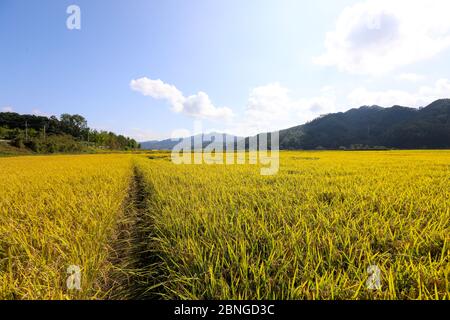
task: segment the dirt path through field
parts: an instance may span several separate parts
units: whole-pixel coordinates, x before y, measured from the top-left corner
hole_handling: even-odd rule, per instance
[[[151,198],[149,191],[146,187],[141,174],[136,166],[134,166],[129,191],[129,195],[124,207],[124,214],[118,226],[117,237],[114,242],[111,261],[114,267],[108,286],[109,293],[107,299],[156,299],[160,298],[158,287],[158,259],[152,248],[152,220],[149,214],[147,205]]]

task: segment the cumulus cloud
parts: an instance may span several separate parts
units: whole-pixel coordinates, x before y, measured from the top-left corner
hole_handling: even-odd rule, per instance
[[[6,106],[1,109],[3,113],[4,112],[12,112],[14,111],[12,107],[8,106]]]
[[[245,110],[240,117],[235,117],[232,110],[226,107],[216,107],[205,92],[201,91],[194,95],[186,96],[173,85],[165,83],[160,80],[154,80],[147,78],[131,80],[130,88],[146,96],[167,101],[174,112],[183,113],[198,119],[231,119],[233,116],[235,121],[226,123],[227,128],[222,131],[239,135],[248,135],[268,131],[273,131],[301,124],[317,117],[322,114],[336,111],[334,87],[324,87],[318,97],[295,99],[290,90],[277,83],[272,83],[254,88],[250,91]]]
[[[149,96],[155,99],[163,99],[167,100],[170,104],[174,112],[181,112],[183,109],[183,103],[185,99],[181,91],[178,90],[175,86],[165,83],[159,79],[157,80],[153,80],[145,77],[138,79],[131,81],[130,86],[132,90],[139,92],[145,96]]]
[[[232,117],[233,113],[231,109],[226,107],[215,107],[206,93],[200,92],[195,95],[192,95],[186,98],[183,104],[183,111],[187,114],[196,117],[218,119],[228,119]]]
[[[38,109],[33,109],[32,112],[33,115],[38,116],[50,117],[50,114],[44,112]]]
[[[368,0],[346,8],[337,19],[335,29],[326,35],[325,43],[326,53],[314,59],[316,63],[329,66],[336,66],[339,70],[356,74],[370,74],[375,75],[384,74],[399,67],[411,64],[415,62],[431,58],[450,46],[450,20],[447,15],[450,10],[450,1],[444,0]]]
[[[400,80],[412,82],[418,82],[426,78],[425,77],[425,76],[419,74],[413,73],[403,73],[396,77]]]
[[[173,111],[177,113],[184,113],[195,118],[214,119],[228,119],[232,117],[233,113],[231,109],[226,107],[215,107],[207,94],[201,91],[196,94],[185,97],[182,92],[173,85],[165,83],[160,80],[153,80],[143,76],[143,78],[132,80],[130,84],[130,88],[135,91],[139,92],[145,96],[149,96],[155,99],[162,99],[168,101]]]
[[[414,107],[418,107],[425,106],[438,99],[445,98],[450,98],[450,81],[447,79],[440,79],[431,86],[422,86],[413,92],[398,90],[375,91],[371,91],[361,87],[354,90],[349,94],[348,98],[352,106],[356,107],[363,105],[374,105],[374,104],[385,107],[390,107],[394,105],[398,105]]]
[[[251,90],[249,96],[243,118],[239,119],[225,131],[229,133],[234,133],[238,135],[250,135],[262,132],[273,131],[295,126],[318,117],[321,114],[336,111],[334,90],[330,87],[326,87],[321,91],[321,95],[317,97],[297,99],[293,97],[289,89],[282,86],[278,83],[273,83],[257,87]]]

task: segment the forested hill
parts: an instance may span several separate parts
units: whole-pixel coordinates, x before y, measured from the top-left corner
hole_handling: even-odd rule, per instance
[[[394,106],[390,108],[384,108],[377,106],[366,106],[344,112],[325,115],[306,124],[280,131],[280,149],[354,149],[387,147],[389,148],[412,149],[450,148],[450,99],[442,99],[434,102],[426,107],[418,109],[399,106]]]
[[[450,149],[450,99],[442,99],[434,102],[426,107],[417,109],[408,107],[398,106],[387,108],[376,106],[365,106],[344,112],[325,115],[305,124],[280,131],[280,150],[343,149],[382,149],[387,148],[410,149]],[[168,139],[161,141],[151,141],[142,143],[143,149],[171,149],[179,142]],[[248,136],[245,140],[246,149],[248,147]]]
[[[0,113],[0,140],[7,140],[11,145],[21,149],[29,149],[35,152],[43,153],[62,152],[77,152],[82,151],[87,148],[96,148],[116,150],[122,150],[135,149],[139,147],[138,143],[133,139],[111,132],[94,130],[89,128],[86,119],[79,115],[62,114],[59,118],[53,116],[49,117],[32,115],[25,115],[9,112]]]

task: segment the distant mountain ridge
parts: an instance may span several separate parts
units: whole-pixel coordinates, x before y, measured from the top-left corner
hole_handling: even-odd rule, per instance
[[[440,99],[423,108],[412,108],[397,105],[389,108],[385,108],[378,106],[364,106],[346,111],[322,116],[302,125],[282,130],[279,133],[281,150],[288,150],[337,149],[393,148],[404,149],[445,149],[450,148],[450,99]],[[168,150],[172,149],[181,139],[175,141],[169,139],[160,141],[152,141],[140,143],[143,149]],[[222,135],[224,136],[235,137],[230,135]],[[243,139],[239,137],[235,139]]]
[[[178,144],[182,141],[186,139],[189,144],[189,142],[194,146],[194,138],[199,138],[202,142],[202,147],[207,147],[205,146],[211,144],[212,137],[214,134],[217,138],[222,139],[222,142],[236,141],[245,138],[232,135],[221,133],[213,132],[206,134],[199,134],[194,136],[183,138],[170,139],[160,140],[162,141],[154,140],[140,143],[142,149],[153,150],[170,150],[174,148]]]
[[[162,141],[154,140],[142,142],[140,144],[142,149],[151,150],[169,150],[173,148],[178,142],[174,141],[171,139],[160,140]]]
[[[326,115],[303,125],[298,126],[280,131],[280,149],[315,149],[319,148],[332,149],[359,147],[374,147],[381,146],[390,148],[411,149],[450,148],[450,99],[442,99],[434,102],[426,107],[418,109],[400,106],[395,106],[388,108],[384,108],[377,106],[365,106],[343,112]]]

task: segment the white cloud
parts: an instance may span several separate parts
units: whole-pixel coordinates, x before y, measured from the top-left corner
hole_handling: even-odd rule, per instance
[[[41,111],[42,110],[37,109],[33,109],[32,112],[33,115],[37,116],[41,116],[50,117],[50,115],[46,113]]]
[[[396,77],[400,80],[412,82],[418,82],[426,78],[425,77],[425,76],[419,74],[413,73],[403,73]]]
[[[334,90],[330,87],[325,87],[321,92],[321,96],[311,98],[295,99],[289,90],[278,83],[272,83],[264,86],[257,87],[251,90],[248,100],[244,116],[230,126],[225,132],[243,136],[246,135],[251,135],[262,132],[273,131],[282,129],[302,124],[317,117],[321,114],[336,111]]]
[[[174,140],[177,140],[181,138],[186,138],[191,136],[197,133],[193,133],[187,129],[176,129],[171,132],[171,136],[170,138]]]
[[[13,108],[9,106],[5,106],[7,107],[3,107],[2,110],[1,108],[2,112],[14,112]]]
[[[195,118],[212,119],[230,119],[233,115],[232,109],[225,107],[215,107],[206,93],[200,91],[199,93],[185,97],[182,92],[173,85],[167,84],[160,80],[153,80],[145,77],[136,80],[132,80],[130,84],[131,89],[140,93],[146,96],[149,96],[155,99],[160,99],[167,100],[171,106],[173,111],[177,113],[184,113]]]
[[[230,108],[224,107],[218,108],[213,105],[207,94],[203,92],[199,92],[198,94],[189,96],[185,100],[183,104],[183,111],[187,114],[196,117],[218,119],[228,119],[232,117],[233,113]]]
[[[155,99],[163,99],[168,100],[172,107],[174,112],[181,112],[183,109],[183,103],[185,99],[181,91],[179,91],[174,85],[167,84],[160,80],[153,80],[145,77],[131,81],[130,86],[132,90],[139,92],[145,96],[149,96]]]
[[[217,119],[226,120],[234,117],[235,121],[225,123],[226,129],[222,130],[215,130],[244,136],[267,131],[273,131],[298,125],[315,118],[321,114],[336,111],[335,103],[334,87],[324,87],[319,96],[310,98],[297,99],[292,96],[290,91],[278,83],[273,83],[257,87],[250,91],[246,107],[242,116],[238,118],[234,116],[233,112],[230,108],[214,106],[207,94],[201,91],[194,95],[186,96],[174,86],[159,80],[154,80],[147,78],[142,78],[131,81],[130,85],[131,89],[156,99],[163,99],[169,102],[174,112],[183,113],[198,119]],[[142,136],[135,133],[130,135],[142,140]]]
[[[133,129],[123,132],[124,135],[128,137],[132,137],[134,139],[139,142],[165,139],[166,135],[164,134],[158,133],[151,131],[145,130],[138,128],[131,128]],[[112,131],[108,129],[107,131]]]
[[[432,86],[422,86],[413,92],[398,90],[374,91],[370,91],[365,88],[358,88],[354,90],[349,94],[348,98],[352,106],[356,107],[364,105],[379,105],[385,107],[390,107],[394,105],[399,105],[413,107],[425,106],[438,99],[446,98],[450,98],[450,81],[447,79],[440,79]]]
[[[450,10],[450,0],[368,0],[346,8],[339,17],[334,30],[327,33],[325,43],[326,53],[314,59],[315,62],[322,65],[335,66],[340,70],[356,74],[370,74],[374,75],[383,74],[402,66],[408,65],[421,60],[429,59],[450,46],[450,20],[447,15]]]

